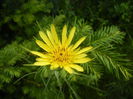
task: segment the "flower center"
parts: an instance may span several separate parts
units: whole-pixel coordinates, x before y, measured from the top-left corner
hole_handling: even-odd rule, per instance
[[[71,56],[69,51],[65,48],[60,48],[59,46],[59,48],[53,51],[53,60],[60,64],[64,64],[69,63],[71,62],[70,58]]]

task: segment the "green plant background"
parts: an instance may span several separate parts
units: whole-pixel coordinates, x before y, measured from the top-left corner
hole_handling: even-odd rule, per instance
[[[1,0],[0,3],[0,98],[3,99],[133,99],[133,80],[132,76],[133,72],[133,33],[133,0]],[[89,57],[94,58],[94,61],[82,65],[85,70],[85,72],[78,75],[68,75],[65,71],[61,70],[57,70],[53,71],[49,70],[49,67],[27,67],[22,65],[29,63],[30,64],[34,62],[35,57],[28,52],[23,49],[22,46],[32,50],[42,51],[35,43],[34,36],[40,39],[38,33],[39,29],[49,29],[50,24],[55,24],[57,30],[59,35],[64,24],[67,24],[69,31],[72,26],[76,26],[77,29],[73,43],[77,41],[81,36],[87,36],[87,38],[81,46],[83,47],[88,46],[94,46],[94,50],[88,53]]]

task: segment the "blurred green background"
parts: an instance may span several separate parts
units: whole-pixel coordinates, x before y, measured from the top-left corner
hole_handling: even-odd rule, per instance
[[[0,0],[0,98],[3,99],[133,99],[133,81],[132,77],[133,65],[132,59],[133,61],[133,0]],[[34,57],[23,49],[22,50],[22,46],[34,50],[40,50],[34,42],[34,37],[38,37],[38,32],[41,26],[44,30],[48,28],[50,24],[55,24],[58,30],[56,31],[60,32],[64,24],[67,24],[70,29],[73,25],[77,27],[77,33],[74,40],[76,40],[82,36],[87,35],[87,39],[82,46],[91,45],[95,47],[99,46],[101,47],[92,52],[90,56],[97,59],[91,63],[83,65],[86,70],[83,77],[73,75],[71,76],[62,73],[61,76],[59,71],[57,71],[57,74],[51,73],[47,68],[25,67],[24,68],[23,64],[28,63],[34,63]],[[54,75],[56,77],[51,77]]]

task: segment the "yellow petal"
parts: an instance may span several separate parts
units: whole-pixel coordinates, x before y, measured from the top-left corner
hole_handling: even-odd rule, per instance
[[[67,72],[71,74],[75,72],[69,67],[68,66],[64,66],[64,68]]]
[[[47,58],[48,56],[40,52],[34,51],[29,51],[33,54],[39,56],[43,58]]]
[[[75,55],[75,57],[76,59],[83,58],[87,56],[87,54],[77,54],[79,55]]]
[[[41,66],[45,66],[51,64],[48,62],[36,62],[32,65]]]
[[[52,51],[51,50],[48,46],[41,41],[40,40],[36,40],[36,43],[43,49],[48,52]]]
[[[72,64],[74,65],[70,65],[70,67],[78,71],[83,72],[84,71],[83,67],[79,66],[80,65]]]
[[[68,52],[69,50],[70,52],[73,47],[73,45],[71,45],[67,48]]]
[[[91,45],[90,47],[86,47],[78,51],[76,54],[80,54],[91,50],[93,47]]]
[[[55,63],[51,65],[50,68],[52,70],[58,68],[59,66],[59,65]]]
[[[75,63],[85,63],[91,61],[93,59],[87,58],[78,58],[80,59],[76,59],[72,62]]]
[[[49,38],[50,41],[54,47],[56,46],[53,36],[49,30],[47,30],[47,34]]]
[[[69,45],[71,42],[74,36],[75,30],[76,32],[76,27],[73,27],[71,30],[68,38],[65,45],[66,47],[69,46]]]
[[[87,37],[83,37],[79,39],[73,47],[72,50],[76,49],[86,38]]]
[[[52,23],[51,27],[51,31],[53,38],[58,45],[59,41],[57,33],[54,25]]]
[[[47,60],[47,58],[36,58],[36,61],[41,62],[46,62]]]
[[[52,47],[52,45],[50,41],[47,36],[46,36],[44,32],[40,31],[39,30],[39,34],[40,36],[43,40],[48,46]]]
[[[64,44],[67,39],[67,26],[65,24],[62,31],[62,44]]]

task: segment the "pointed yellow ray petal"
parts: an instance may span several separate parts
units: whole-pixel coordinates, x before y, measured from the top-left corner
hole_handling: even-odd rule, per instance
[[[51,27],[51,31],[53,38],[58,45],[59,41],[57,33],[54,25],[52,23]]]
[[[86,38],[87,37],[83,37],[79,39],[73,47],[72,50],[76,49]]]
[[[49,38],[50,41],[54,47],[55,49],[57,45],[56,44],[53,38],[54,38],[50,31],[48,30],[47,29],[47,34]]]
[[[53,37],[50,31],[48,30],[47,29],[47,34],[52,44],[55,45]]]
[[[29,51],[33,54],[39,56],[43,58],[47,58],[48,56],[40,52],[34,51]]]
[[[79,66],[80,65],[72,64],[74,65],[70,65],[70,67],[78,71],[83,72],[84,71],[83,67]]]
[[[73,27],[71,30],[68,38],[65,45],[67,46],[65,47],[69,46],[69,45],[71,42],[74,36],[75,30],[76,32],[76,27]]]
[[[52,51],[51,50],[48,46],[41,41],[40,40],[36,40],[36,43],[43,49],[48,52]]]
[[[36,62],[32,65],[41,66],[45,66],[51,64],[48,62]]]
[[[77,54],[79,55],[75,55],[75,57],[76,59],[83,58],[87,56],[87,54]]]
[[[45,62],[49,60],[47,60],[48,56],[47,58],[36,58],[36,61],[41,62]]]
[[[51,70],[55,69],[59,67],[59,65],[55,63],[53,63],[50,67]]]
[[[52,45],[50,41],[44,32],[40,31],[39,30],[39,34],[40,36],[43,40],[48,46],[52,47]]]
[[[68,66],[64,66],[64,68],[67,72],[71,74],[75,72]]]
[[[23,66],[36,66],[33,64],[23,64]]]
[[[80,51],[80,48],[78,48],[74,50],[69,49],[72,51],[74,55],[79,55],[76,53]],[[81,54],[82,54],[82,53],[81,52]]]
[[[64,44],[67,39],[67,26],[65,24],[62,31],[62,44]]]
[[[91,46],[87,47],[86,47],[78,51],[76,54],[80,54],[91,50],[93,47]]]
[[[67,48],[68,52],[69,50],[70,52],[73,47],[73,45],[71,45]]]
[[[75,57],[75,61],[74,59],[73,63],[85,63],[91,61],[93,59],[87,58],[82,58],[76,59]]]

